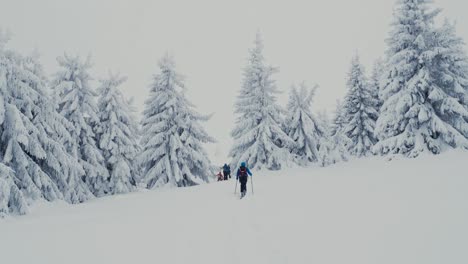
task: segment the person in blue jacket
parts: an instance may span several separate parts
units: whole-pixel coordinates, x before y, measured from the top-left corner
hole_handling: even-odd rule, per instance
[[[247,187],[248,175],[252,176],[252,175],[251,171],[247,167],[245,162],[241,162],[241,165],[237,171],[236,178],[240,182],[241,186],[241,195],[242,197],[245,196],[247,189]]]
[[[224,180],[227,180],[231,178],[231,169],[229,165],[225,164],[224,163],[223,170]]]

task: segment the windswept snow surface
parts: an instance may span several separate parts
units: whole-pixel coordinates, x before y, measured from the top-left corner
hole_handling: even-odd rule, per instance
[[[99,199],[80,205],[70,205],[63,203],[41,204],[33,207],[30,215],[0,220],[0,262],[7,264],[25,263],[63,264],[116,263],[201,263],[208,264],[249,263],[386,264],[449,264],[468,264],[468,152],[452,152],[438,156],[424,156],[414,160],[401,159],[387,162],[380,158],[363,159],[326,168],[292,169],[280,172],[254,172],[254,196],[249,181],[247,198],[240,200],[233,194],[235,181],[216,183],[189,188],[148,191]]]

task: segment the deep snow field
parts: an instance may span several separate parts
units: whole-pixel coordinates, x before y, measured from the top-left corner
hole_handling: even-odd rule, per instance
[[[241,201],[234,194],[235,180],[190,188],[147,191],[100,199],[74,206],[63,203],[43,203],[33,206],[30,215],[0,220],[0,263],[4,264],[143,263],[196,263],[213,264],[246,263],[387,264],[468,264],[468,152],[455,151],[438,156],[424,156],[414,160],[399,159],[388,162],[380,157],[354,161],[327,168],[290,169],[279,172],[254,172],[254,195],[248,182],[249,194]]]

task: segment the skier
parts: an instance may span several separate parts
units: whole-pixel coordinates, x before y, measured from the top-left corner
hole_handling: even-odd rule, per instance
[[[223,177],[224,178],[222,173],[220,170],[219,173],[215,176],[217,176],[217,181],[223,181]]]
[[[230,180],[231,176],[231,170],[229,165],[225,164],[224,164],[223,168],[224,180],[228,180],[228,177]]]
[[[240,182],[241,186],[241,198],[245,196],[247,187],[246,184],[247,186],[248,175],[252,176],[252,174],[248,168],[247,167],[245,162],[241,162],[241,165],[237,171],[236,178]]]

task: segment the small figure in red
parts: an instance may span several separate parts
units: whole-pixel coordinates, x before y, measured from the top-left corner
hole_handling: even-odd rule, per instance
[[[217,177],[217,181],[223,181],[224,180],[224,176],[222,172],[221,171],[216,175]]]

